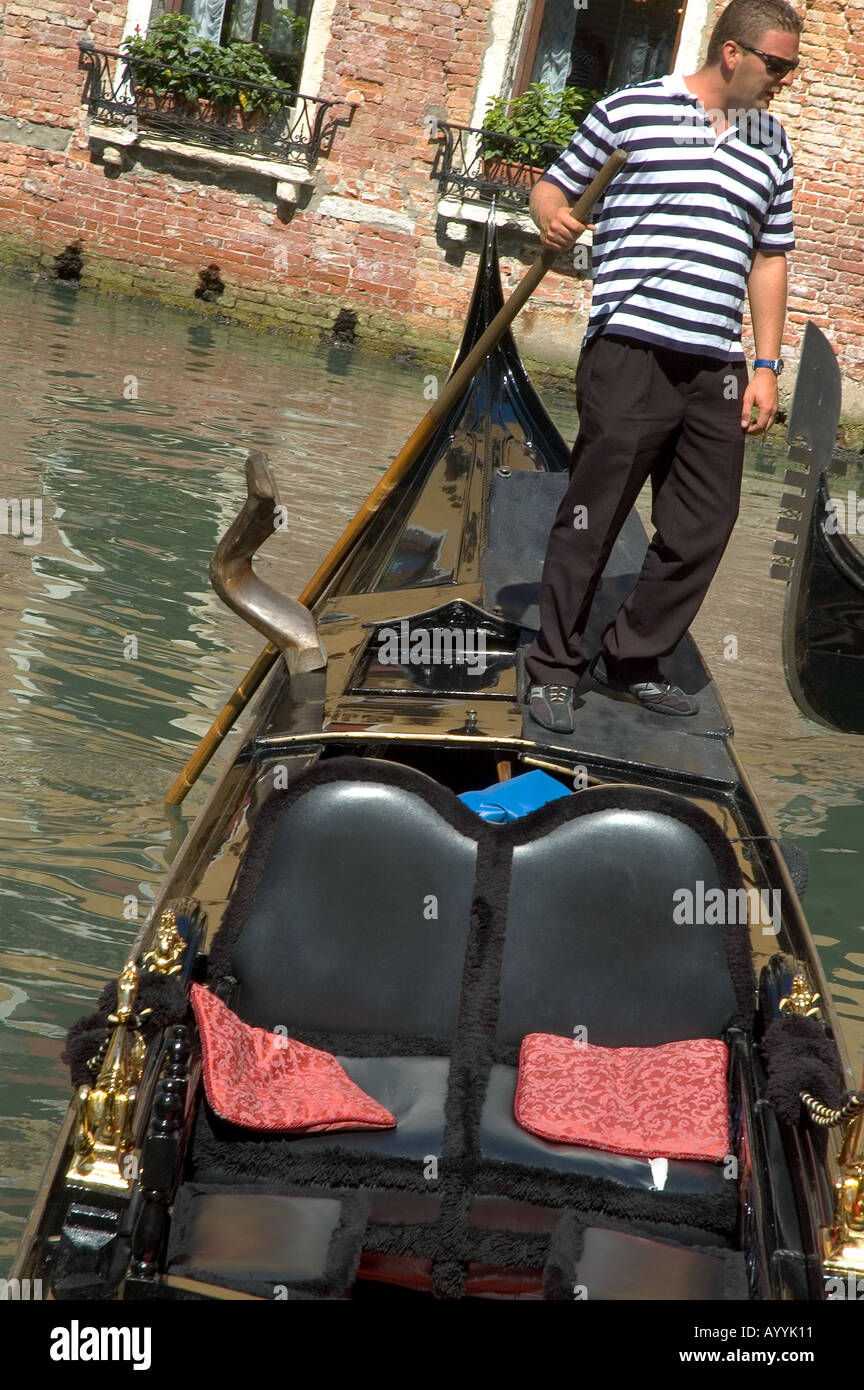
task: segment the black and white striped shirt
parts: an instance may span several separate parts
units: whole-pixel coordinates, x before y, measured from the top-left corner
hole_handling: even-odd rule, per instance
[[[594,287],[586,340],[602,330],[725,360],[744,360],[740,339],[746,283],[755,250],[783,253],[794,248],[792,212],[793,157],[783,126],[766,111],[741,111],[722,134],[717,136],[703,107],[677,73],[614,92],[596,103],[564,152],[544,175],[575,201],[616,146],[625,149],[629,158],[591,214],[595,227],[592,260]]]

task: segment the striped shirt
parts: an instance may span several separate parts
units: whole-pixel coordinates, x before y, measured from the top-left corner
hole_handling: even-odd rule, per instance
[[[611,93],[593,107],[567,148],[543,176],[576,201],[614,148],[624,148],[629,158],[594,209],[593,296],[585,340],[602,331],[735,362],[745,359],[740,342],[746,284],[755,251],[785,252],[794,248],[792,213],[793,158],[781,123],[766,111],[743,111],[717,136],[701,103],[687,88],[680,74],[671,74]]]

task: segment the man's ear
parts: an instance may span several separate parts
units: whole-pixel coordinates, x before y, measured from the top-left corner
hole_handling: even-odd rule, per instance
[[[742,54],[734,40],[725,40],[721,50],[722,60],[731,70],[735,69],[740,61]]]

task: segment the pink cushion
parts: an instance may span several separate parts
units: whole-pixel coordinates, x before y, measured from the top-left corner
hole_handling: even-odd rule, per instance
[[[255,1130],[310,1133],[391,1128],[397,1124],[392,1114],[358,1087],[333,1055],[258,1027],[248,1026],[210,991],[194,983],[190,991],[202,1044],[203,1078],[207,1099],[215,1113],[233,1124]]]
[[[552,1142],[577,1144],[635,1156],[721,1161],[728,1155],[730,1146],[726,1079],[728,1062],[727,1046],[720,1040],[698,1039],[642,1048],[612,1048],[579,1044],[572,1038],[533,1033],[524,1039],[521,1049],[514,1112],[517,1122],[530,1132]]]

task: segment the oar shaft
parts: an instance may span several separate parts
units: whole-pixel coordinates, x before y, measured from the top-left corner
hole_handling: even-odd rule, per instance
[[[451,374],[437,398],[352,519],[299,596],[299,602],[308,607],[317,601],[347,555],[433,435],[438,425],[466,388],[482,363],[507,329],[561,252],[553,248],[545,247],[455,372]],[[268,643],[241,681],[164,798],[167,805],[178,805],[198,778],[238,717],[279,656],[278,648]],[[593,206],[626,159],[625,151],[615,149],[571,211],[576,220],[586,222]]]

